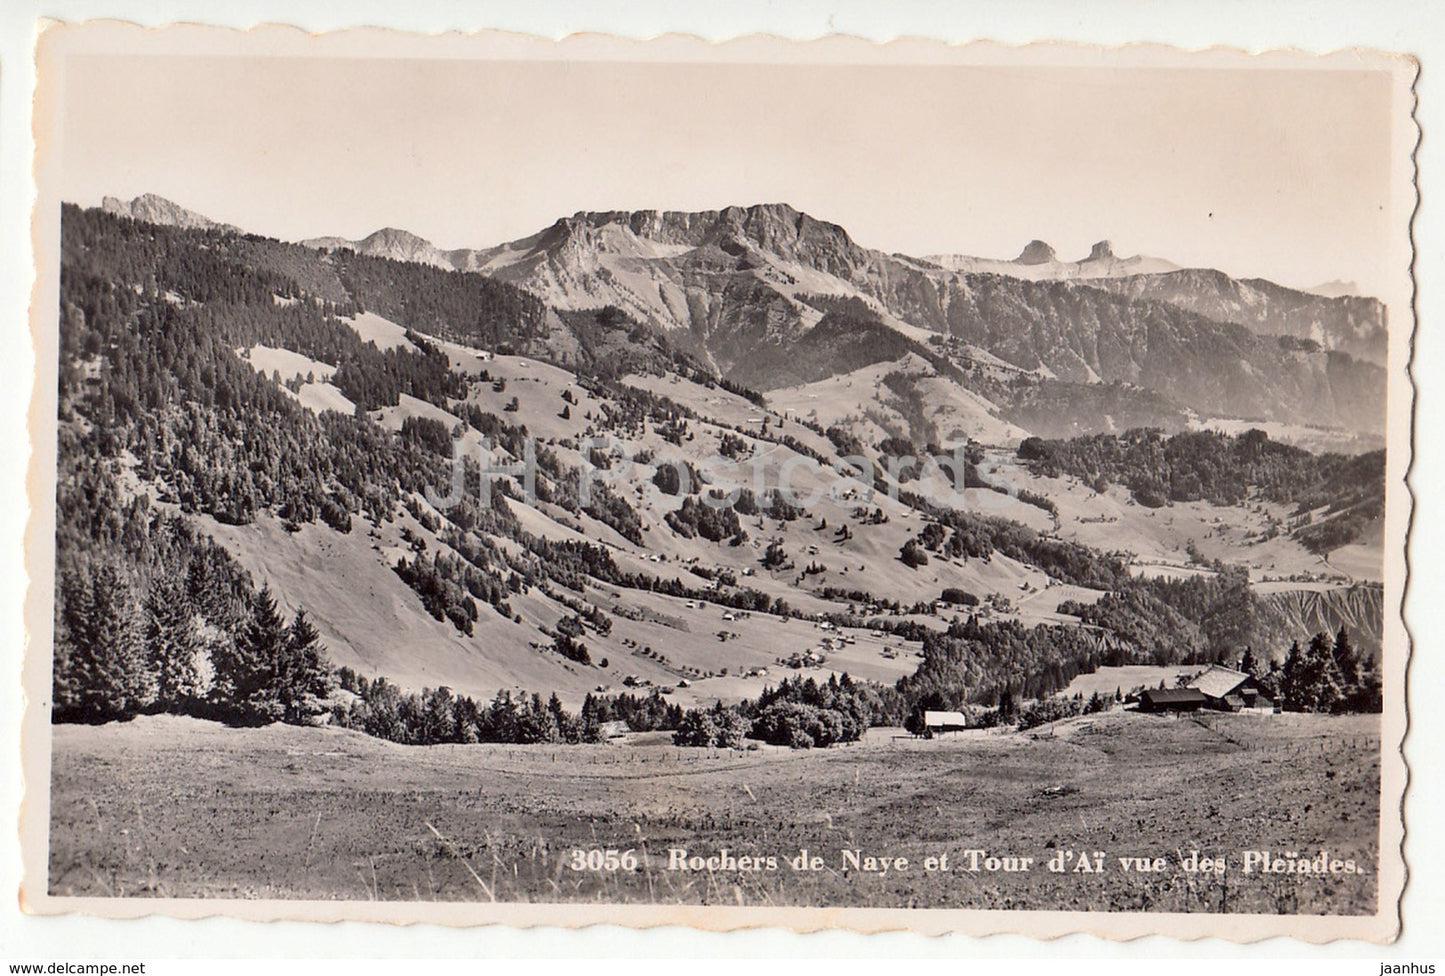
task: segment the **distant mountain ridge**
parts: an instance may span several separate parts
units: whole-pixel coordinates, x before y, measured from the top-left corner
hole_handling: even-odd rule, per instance
[[[1167,302],[1217,321],[1239,323],[1258,333],[1279,335],[1315,343],[1323,349],[1347,353],[1356,358],[1380,365],[1385,363],[1387,328],[1385,307],[1377,300],[1350,295],[1328,297],[1290,289],[1264,279],[1236,279],[1216,270],[1183,269],[1159,274],[1142,274],[1097,281],[1096,286],[1133,298]]]
[[[925,259],[954,272],[1000,274],[1032,280],[1053,280],[1109,278],[1148,273],[1159,273],[1178,270],[1178,265],[1161,258],[1145,256],[1119,257],[1114,253],[1112,242],[1106,240],[1096,241],[1087,257],[1073,262],[1060,260],[1052,246],[1043,241],[1033,240],[1012,261],[957,254],[930,255]]]
[[[127,202],[112,196],[103,197],[102,208],[107,213],[149,223],[193,229],[232,231],[239,232],[239,228],[214,221],[196,212],[187,209],[163,197],[147,192]]]
[[[750,262],[765,273],[770,265],[792,274],[781,290],[795,295],[811,276],[796,273],[791,264],[841,280],[818,282],[818,292],[870,296],[907,324],[946,332],[945,316],[909,306],[908,295],[889,301],[889,284],[866,279],[929,276],[931,264],[959,275],[998,274],[1030,281],[1077,281],[1142,298],[1167,302],[1219,322],[1241,324],[1258,333],[1302,339],[1379,364],[1384,362],[1385,310],[1376,300],[1351,296],[1328,297],[1292,290],[1261,279],[1240,280],[1210,269],[1182,269],[1165,259],[1145,256],[1118,257],[1107,239],[1096,243],[1081,262],[1060,261],[1048,243],[1034,240],[1012,262],[949,254],[918,259],[872,251],[857,245],[841,226],[811,217],[783,203],[698,212],[581,212],[525,239],[486,249],[441,251],[420,240],[397,257],[487,274],[519,284],[558,307],[577,309],[611,303],[667,329],[693,327],[696,309],[688,306],[687,285],[660,265],[693,265],[717,270],[753,251]],[[353,245],[361,253],[392,257],[373,237]]]
[[[532,294],[559,313],[593,313],[609,307],[659,332],[727,378],[764,391],[809,382],[915,352],[932,355],[936,365],[1007,413],[1015,403],[1040,401],[1018,384],[1049,383],[1048,400],[1069,417],[1066,430],[1112,429],[1113,419],[1080,415],[1102,400],[1083,388],[1099,384],[1121,384],[1116,400],[1135,421],[1154,409],[1159,425],[1174,428],[1185,414],[1331,425],[1375,434],[1383,430],[1384,307],[1376,299],[1311,295],[1258,279],[1240,280],[1215,270],[1182,269],[1155,257],[1118,258],[1109,241],[1099,241],[1081,262],[1061,262],[1048,243],[1031,241],[1013,262],[953,256],[918,258],[865,248],[841,226],[776,202],[708,211],[581,211],[527,237],[489,248],[444,250],[409,232],[388,227],[356,242],[330,236],[301,242],[324,254],[344,248],[365,255],[484,275]],[[197,214],[140,197],[128,207],[182,226],[215,226]],[[1129,390],[1151,391],[1142,400]]]
[[[1099,278],[949,270],[933,261],[873,250],[857,244],[844,228],[779,203],[698,212],[580,212],[527,239],[472,254],[467,266],[530,291],[558,308],[616,307],[667,332],[688,336],[721,373],[765,389],[800,381],[796,373],[766,365],[771,357],[787,368],[797,357],[787,357],[824,317],[826,301],[855,300],[885,325],[918,342],[932,335],[952,336],[1024,370],[1076,384],[1120,382],[1157,389],[1194,411],[1303,421],[1318,417],[1350,427],[1377,429],[1383,425],[1382,403],[1366,390],[1374,376],[1365,363],[1382,360],[1384,316],[1378,301],[1310,296],[1266,282],[1239,282],[1218,271],[1188,272],[1153,259],[1118,259],[1107,241],[1094,246],[1089,258]],[[1022,267],[1047,268],[1059,265],[1050,247],[1037,241],[1021,253]],[[859,367],[859,348],[852,346],[835,371]],[[806,358],[817,365],[827,355],[811,347]],[[890,343],[878,342],[879,359],[895,351]]]
[[[1361,295],[1361,291],[1357,283],[1352,281],[1333,280],[1301,290],[1305,292],[1327,298],[1350,297],[1357,297]]]
[[[358,241],[353,241],[338,237],[323,237],[300,241],[302,245],[324,251],[348,249],[366,256],[387,258],[394,260],[427,264],[451,270],[460,269],[453,255],[469,252],[447,252],[438,248],[430,242],[410,232],[394,228],[383,228]]]

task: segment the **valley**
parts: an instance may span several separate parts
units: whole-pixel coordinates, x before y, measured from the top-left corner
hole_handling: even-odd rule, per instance
[[[192,573],[195,556],[167,541],[177,522],[217,544],[234,566],[230,598],[263,587],[286,619],[304,611],[332,663],[412,692],[443,687],[477,699],[542,692],[577,710],[592,696],[661,695],[684,709],[751,700],[785,676],[857,681],[880,690],[895,721],[922,699],[905,682],[959,653],[974,662],[937,693],[979,705],[1052,695],[1097,666],[1235,659],[1250,644],[1265,662],[1282,659],[1290,642],[1343,627],[1372,656],[1380,649],[1382,556],[1375,455],[1308,454],[1240,421],[1204,421],[1227,403],[1272,415],[1277,436],[1336,411],[1339,427],[1309,430],[1363,448],[1384,432],[1378,409],[1332,381],[1378,369],[1319,338],[1295,342],[1299,316],[1341,314],[1363,343],[1375,318],[1367,302],[1268,291],[1295,311],[1278,337],[1263,320],[1233,321],[1227,303],[1182,298],[1157,282],[1177,272],[1094,256],[1100,275],[933,262],[862,249],[841,228],[776,205],[698,214],[579,214],[530,239],[486,252],[441,252],[400,232],[293,244],[246,236],[153,200],[84,212],[68,207],[62,318],[62,511],[85,515],[60,528],[61,614],[102,565],[118,564],[138,607],[152,579]],[[1083,622],[1078,614],[1112,593],[1209,605],[1203,618],[1172,617],[1171,632]],[[1171,452],[1174,482],[1144,486],[1140,451]],[[191,587],[201,627],[226,629],[216,596]],[[1228,504],[1193,488],[1200,476],[1237,480]],[[996,644],[1023,641],[1030,660],[1010,662]],[[1109,479],[1088,464],[1100,448],[1113,460]],[[1200,593],[1185,596],[1164,584],[1192,579]]]

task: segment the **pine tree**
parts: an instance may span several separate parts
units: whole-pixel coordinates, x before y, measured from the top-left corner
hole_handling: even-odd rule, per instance
[[[531,741],[538,742],[557,742],[561,740],[561,731],[557,726],[555,716],[547,709],[538,693],[532,693],[527,711],[529,723],[531,727]]]
[[[1306,650],[1301,651],[1297,642],[1293,643],[1284,665],[1281,688],[1284,709],[1296,711],[1325,712],[1332,711],[1344,696],[1334,658],[1332,642],[1326,633],[1321,632],[1314,636]]]
[[[218,647],[215,662],[215,695],[221,704],[233,708],[239,720],[266,722],[281,719],[285,710],[277,694],[278,681],[289,637],[285,622],[268,587],[264,587],[253,596],[244,621],[234,640]]]
[[[1339,675],[1342,688],[1346,695],[1353,695],[1360,683],[1362,669],[1358,654],[1351,641],[1346,627],[1342,624],[1335,637],[1332,652],[1334,663]]]
[[[598,702],[590,692],[584,699],[579,719],[579,741],[586,743],[595,743],[601,741],[601,723],[598,718]]]
[[[1010,724],[1017,719],[1020,708],[1020,702],[1014,691],[1006,687],[999,700],[998,709],[998,716],[1001,724]]]
[[[486,713],[486,734],[483,738],[488,741],[509,742],[521,741],[518,731],[519,723],[516,704],[508,690],[498,690]]]
[[[481,716],[476,702],[471,697],[462,697],[457,700],[454,711],[456,727],[456,741],[461,743],[472,744],[480,742],[479,727]]]
[[[201,645],[195,626],[194,609],[184,585],[177,578],[163,577],[153,583],[146,602],[146,652],[148,665],[155,678],[156,704],[167,711],[180,711],[199,695],[199,678],[196,658]]]
[[[565,711],[558,695],[554,691],[548,700],[547,709],[559,737],[562,741],[573,742],[578,741],[578,729],[573,719]]]
[[[276,682],[276,696],[283,709],[283,721],[300,725],[322,710],[320,700],[326,698],[332,690],[331,671],[319,639],[319,635],[302,608],[297,613],[287,633]]]
[[[83,680],[78,643],[85,640],[85,622],[89,616],[89,599],[88,576],[81,570],[71,570],[61,574],[57,582],[56,592],[54,653],[52,665],[52,699],[55,720],[62,721],[80,717],[77,712],[83,699]]]
[[[1382,677],[1377,667],[1372,665],[1362,671],[1359,684],[1351,698],[1350,706],[1353,711],[1372,713],[1380,713],[1383,709],[1383,692]]]
[[[56,718],[63,720],[102,721],[134,714],[151,704],[154,688],[140,637],[136,598],[127,578],[114,565],[101,564],[68,573],[62,580],[52,691]]]
[[[424,744],[457,741],[456,701],[450,688],[443,686],[424,696],[425,702],[422,716],[423,726],[417,740]]]
[[[1259,669],[1258,663],[1252,651],[1251,647],[1247,646],[1239,665],[1239,670],[1243,673],[1252,676],[1257,676]]]
[[[1304,680],[1304,658],[1298,640],[1292,642],[1279,673],[1278,690],[1282,709],[1294,711],[1304,710],[1301,699]]]
[[[187,572],[187,597],[192,605],[209,624],[227,631],[238,629],[244,616],[245,607],[236,586],[239,581],[234,578],[232,565],[226,552],[208,540],[203,542],[191,559]]]
[[[1319,632],[1311,639],[1307,659],[1307,673],[1309,677],[1309,701],[1312,711],[1331,712],[1345,698],[1335,661],[1333,644],[1327,633]]]

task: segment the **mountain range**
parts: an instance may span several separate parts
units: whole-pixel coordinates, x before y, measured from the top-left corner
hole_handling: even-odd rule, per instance
[[[1208,269],[1182,269],[1158,257],[1116,257],[1109,241],[1100,241],[1081,262],[1060,261],[1050,245],[1034,240],[1011,262],[955,255],[914,257],[863,247],[840,226],[779,203],[698,212],[612,211],[575,213],[526,238],[490,247],[444,250],[409,232],[388,227],[358,241],[328,236],[300,242],[326,254],[343,251],[473,273],[519,287],[559,314],[613,308],[664,336],[727,379],[764,391],[795,387],[915,353],[1011,419],[1031,412],[1038,433],[1057,436],[1117,428],[1120,417],[1174,429],[1193,416],[1332,427],[1377,438],[1383,431],[1386,309],[1374,298],[1314,294]],[[217,227],[204,217],[150,195],[125,204],[107,200],[110,211],[185,227]]]
[[[840,629],[825,664],[916,704],[931,689],[972,703],[1053,694],[1100,665],[1229,660],[1247,645],[1278,660],[1293,641],[1345,625],[1362,648],[1379,649],[1385,455],[1354,440],[1346,454],[1292,445],[1240,415],[1383,424],[1381,367],[1304,339],[1213,319],[1178,303],[1233,280],[1171,271],[1199,284],[1172,301],[1142,294],[1152,274],[1056,280],[962,271],[857,245],[844,229],[780,205],[697,213],[582,213],[527,239],[491,249],[447,253],[401,231],[307,246],[240,232],[155,197],[97,208],[62,207],[56,500],[57,688],[73,704],[88,655],[141,646],[102,638],[181,593],[222,655],[252,646],[246,606],[310,622],[336,663],[367,677],[492,699],[497,690],[555,692],[572,708],[589,695],[652,687],[687,705],[754,698],[764,669],[817,667],[823,620]],[[488,455],[485,482],[453,464],[458,446]],[[955,457],[952,468],[910,462],[936,445]]]
[[[1076,262],[1059,260],[1053,247],[1044,241],[1034,240],[1028,243],[1017,258],[1007,261],[959,254],[931,255],[927,259],[949,270],[959,272],[1000,274],[1033,280],[1094,279],[1153,273],[1165,273],[1178,270],[1178,266],[1165,259],[1139,255],[1121,258],[1115,255],[1111,241],[1101,240],[1093,245],[1088,256]]]

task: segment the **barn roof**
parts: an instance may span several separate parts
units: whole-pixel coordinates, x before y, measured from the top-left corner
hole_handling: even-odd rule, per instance
[[[1248,674],[1218,665],[1214,665],[1190,682],[1190,687],[1196,689],[1210,698],[1223,699],[1251,678]]]
[[[924,716],[924,723],[926,727],[953,726],[963,727],[967,725],[967,720],[963,713],[958,711],[942,711],[926,710]]]
[[[1146,699],[1153,704],[1172,704],[1197,702],[1202,703],[1207,700],[1206,696],[1201,692],[1193,688],[1168,688],[1166,689],[1148,689],[1141,693],[1141,697]]]

